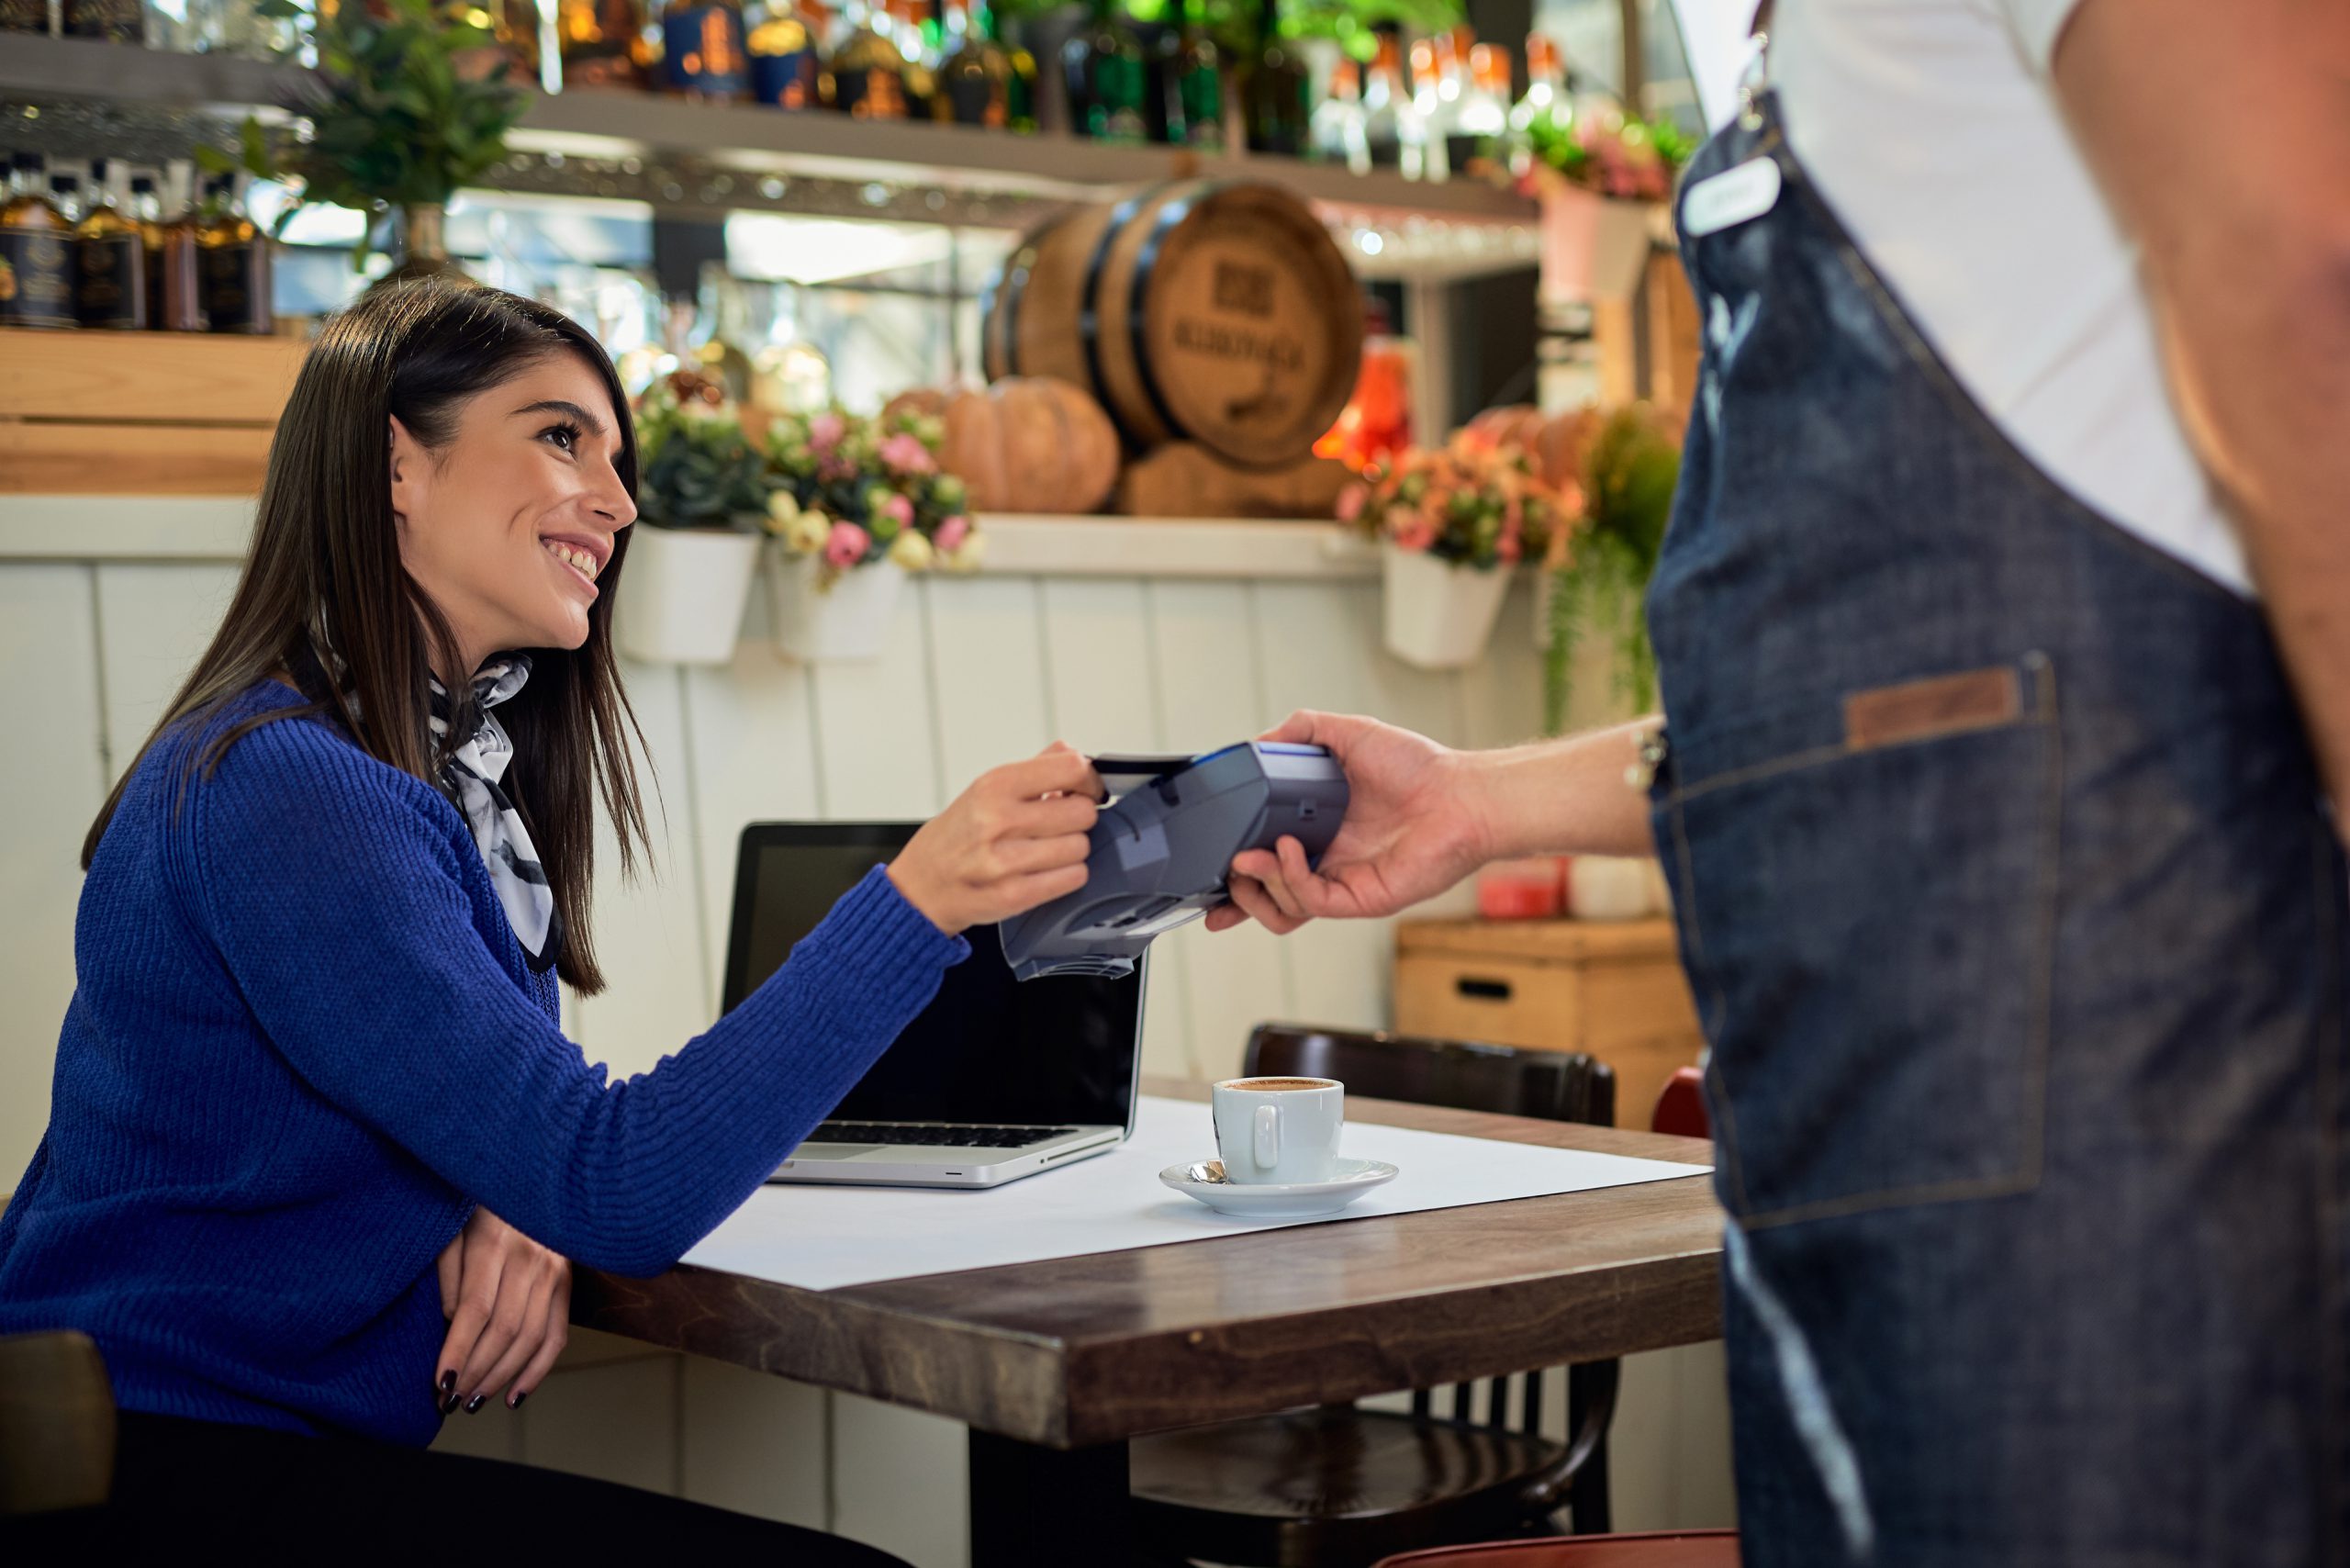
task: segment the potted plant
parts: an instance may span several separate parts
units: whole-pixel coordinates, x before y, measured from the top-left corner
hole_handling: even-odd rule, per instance
[[[904,577],[935,567],[955,571],[976,570],[984,543],[965,509],[966,488],[960,477],[942,471],[937,455],[944,431],[938,416],[895,405],[873,419],[852,416],[834,407],[813,415],[786,415],[770,423],[766,444],[767,525],[778,543],[768,573],[778,647],[788,656],[806,661],[870,658],[881,653]]]
[[[301,205],[322,203],[358,210],[369,219],[353,256],[354,271],[365,264],[376,219],[397,209],[401,259],[392,277],[454,269],[442,235],[445,208],[453,195],[507,156],[506,137],[524,110],[528,93],[515,82],[493,30],[476,21],[480,9],[447,0],[372,0],[313,12],[288,0],[261,0],[261,16],[297,21],[315,52],[318,66],[284,106],[308,121],[308,135],[276,147],[250,116],[242,127],[239,160],[203,145],[196,154],[208,172],[224,173],[240,163],[254,175],[297,185],[299,196],[276,220],[279,230]]]
[[[1385,580],[1384,640],[1391,654],[1423,669],[1449,669],[1473,662],[1486,644],[1514,566],[1561,546],[1569,500],[1533,472],[1522,451],[1490,448],[1458,438],[1442,450],[1410,449],[1392,464],[1376,465],[1341,496],[1338,514],[1380,539]]]
[[[1646,403],[1618,407],[1599,417],[1582,454],[1581,510],[1571,553],[1561,553],[1550,568],[1543,625],[1546,630],[1544,695],[1546,732],[1557,734],[1563,723],[1573,653],[1585,632],[1596,626],[1617,638],[1615,671],[1617,696],[1636,711],[1655,701],[1656,666],[1642,610],[1648,584],[1657,564],[1677,484],[1680,456],[1675,431],[1661,412]]]
[[[1541,204],[1541,252],[1539,292],[1546,298],[1586,299],[1628,296],[1637,286],[1673,181],[1694,150],[1692,141],[1669,121],[1642,121],[1615,110],[1584,110],[1566,119],[1539,118],[1528,129],[1532,151],[1518,187]]]
[[[722,664],[731,659],[756,565],[767,493],[763,459],[712,385],[687,373],[655,382],[641,400],[636,420],[639,453],[638,518],[613,622],[621,652],[639,660],[683,664]]]

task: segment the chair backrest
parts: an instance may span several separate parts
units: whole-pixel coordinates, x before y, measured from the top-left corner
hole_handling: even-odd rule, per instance
[[[1738,1532],[1724,1529],[1662,1532],[1566,1540],[1538,1540],[1420,1550],[1382,1559],[1373,1568],[1738,1568],[1740,1554]]]
[[[0,1519],[103,1504],[110,1490],[117,1439],[116,1412],[107,1374],[96,1346],[84,1334],[64,1329],[0,1337]]]
[[[1423,1104],[1603,1126],[1614,1125],[1615,1079],[1611,1068],[1586,1055],[1373,1032],[1358,1032],[1266,1023],[1253,1030],[1245,1056],[1244,1075],[1327,1077],[1341,1081],[1357,1095]]]
[[[1601,1126],[1614,1125],[1615,1077],[1609,1066],[1582,1053],[1553,1052],[1378,1032],[1354,1032],[1303,1025],[1261,1024],[1252,1032],[1244,1058],[1244,1076],[1293,1076],[1337,1078],[1352,1094],[1407,1103]],[[1522,1376],[1516,1423],[1510,1420],[1512,1379],[1492,1379],[1485,1398],[1485,1425],[1534,1433],[1541,1427],[1545,1373],[1534,1371]],[[1570,1370],[1567,1394],[1571,1433],[1583,1426],[1588,1406],[1612,1407],[1616,1372],[1613,1362]],[[1451,1385],[1449,1416],[1454,1421],[1470,1420],[1477,1400],[1472,1384]],[[1433,1413],[1432,1390],[1414,1392],[1413,1409],[1422,1417]],[[1596,1417],[1604,1428],[1606,1408]]]
[[[1710,1137],[1709,1117],[1704,1101],[1702,1071],[1694,1066],[1676,1070],[1662,1092],[1651,1117],[1652,1132],[1703,1138]]]

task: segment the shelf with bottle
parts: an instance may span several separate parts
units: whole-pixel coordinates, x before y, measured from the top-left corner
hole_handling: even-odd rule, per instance
[[[9,286],[0,292],[0,326],[269,333],[274,323],[270,314],[271,244],[244,210],[241,185],[228,175],[207,180],[199,200],[185,162],[158,173],[104,157],[88,162],[88,179],[70,168],[48,169],[39,154],[19,151],[0,154],[7,174],[6,194],[0,197],[0,274]]]
[[[1276,38],[1240,77],[1246,147],[1120,145],[1072,136],[1005,136],[986,124],[991,95],[981,95],[977,124],[831,114],[784,114],[745,99],[585,89],[535,96],[509,143],[534,155],[601,157],[692,156],[755,177],[769,174],[919,185],[936,189],[1078,200],[1167,178],[1209,174],[1269,180],[1332,207],[1368,214],[1419,215],[1456,223],[1523,224],[1531,217],[1532,204],[1507,189],[1466,180],[1438,186],[1289,155],[1305,149],[1310,77],[1292,43]],[[172,106],[236,118],[251,108],[279,117],[299,85],[300,68],[220,53],[175,54],[76,39],[13,35],[0,55],[0,97],[28,106],[73,99],[121,106]],[[1006,84],[1006,119],[1018,123],[1019,83],[1035,84],[1034,62],[1003,49],[1013,76]],[[983,77],[993,70],[983,51],[977,64]],[[828,59],[837,89],[838,50]],[[746,51],[745,78],[760,56]]]

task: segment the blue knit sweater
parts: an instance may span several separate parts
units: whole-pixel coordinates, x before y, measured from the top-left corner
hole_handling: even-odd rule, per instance
[[[72,1326],[97,1340],[124,1408],[423,1445],[438,1431],[431,1378],[444,1336],[434,1260],[478,1204],[581,1264],[633,1276],[662,1271],[734,1209],[857,1080],[969,949],[908,905],[878,868],[843,900],[754,996],[652,1071],[616,1084],[558,1032],[554,981],[529,970],[462,815],[431,786],[371,758],[329,721],[273,722],[237,742],[210,779],[191,779],[175,812],[189,728],[151,750],[129,781],[84,882],[75,932],[76,983],[59,1044],[50,1126],[0,1225],[0,1332]],[[266,681],[220,707],[215,725],[301,700]]]

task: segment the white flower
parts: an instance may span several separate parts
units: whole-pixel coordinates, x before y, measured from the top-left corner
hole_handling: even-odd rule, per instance
[[[894,541],[888,551],[890,559],[909,572],[921,572],[929,568],[934,564],[935,554],[929,541],[915,529],[904,529]]]
[[[820,510],[811,509],[800,512],[784,529],[783,537],[788,548],[794,554],[817,554],[823,551],[830,536],[832,520]]]
[[[965,539],[957,549],[942,556],[942,564],[947,571],[958,573],[970,573],[979,570],[984,553],[986,536],[975,529]]]
[[[802,513],[792,491],[779,488],[769,492],[767,504],[769,531],[779,535],[788,535],[790,527]]]

